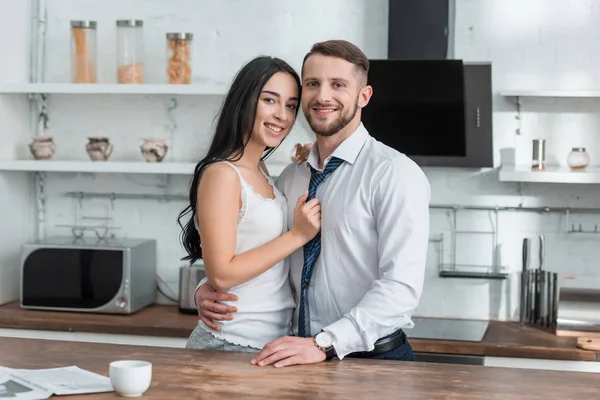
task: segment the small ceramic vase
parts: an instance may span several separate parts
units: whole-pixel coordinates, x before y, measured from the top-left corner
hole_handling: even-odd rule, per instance
[[[86,150],[89,156],[92,161],[107,161],[113,150],[113,146],[110,142],[108,137],[100,136],[94,137],[88,137],[89,142],[86,145]]]
[[[55,145],[52,136],[40,136],[34,137],[33,141],[29,145],[30,150],[32,154],[36,160],[47,160],[51,159],[55,152]]]
[[[167,152],[168,148],[165,139],[157,138],[145,138],[142,143],[140,147],[142,154],[144,158],[147,162],[161,162],[164,158]]]

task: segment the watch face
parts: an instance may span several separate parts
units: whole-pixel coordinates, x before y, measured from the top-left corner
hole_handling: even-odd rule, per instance
[[[333,346],[333,338],[329,333],[325,332],[320,332],[320,333],[316,335],[315,340],[318,346],[322,348],[328,348],[332,346]]]

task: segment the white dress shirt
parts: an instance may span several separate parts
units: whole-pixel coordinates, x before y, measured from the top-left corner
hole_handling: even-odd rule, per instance
[[[402,328],[413,328],[412,313],[419,303],[423,285],[429,234],[429,214],[430,188],[428,180],[420,168],[405,155],[375,140],[361,124],[325,161],[324,168],[331,157],[337,157],[346,161],[318,187],[316,195],[322,206],[321,252],[316,262],[308,291],[308,317],[310,321],[310,334],[314,335],[323,330],[333,335],[336,354],[341,359],[352,352],[371,351],[378,339]],[[310,179],[310,167],[305,163],[301,165],[290,164],[281,174],[275,183],[288,200],[288,227],[293,223],[295,201],[307,190]],[[290,256],[290,277],[297,305],[293,318],[293,332],[297,334],[303,263],[302,247]],[[318,150],[315,144],[307,161],[313,168],[318,169]]]

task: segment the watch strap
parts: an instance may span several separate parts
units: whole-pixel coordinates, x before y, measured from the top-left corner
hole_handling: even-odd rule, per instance
[[[327,348],[322,349],[325,351],[326,356],[326,360],[331,360],[335,355],[335,348],[332,346],[331,346]]]

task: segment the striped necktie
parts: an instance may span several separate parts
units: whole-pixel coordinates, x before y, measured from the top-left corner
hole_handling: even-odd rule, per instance
[[[316,236],[303,246],[304,258],[304,262],[301,280],[301,299],[299,313],[298,336],[302,337],[306,337],[310,336],[310,326],[306,320],[306,309],[308,308],[307,299],[307,292],[312,274],[313,268],[320,253],[321,247],[321,234],[319,231]],[[309,185],[307,201],[315,198],[317,187],[323,182],[325,178],[338,168],[344,161],[333,156],[328,162],[323,172],[320,172],[311,167],[311,177]]]

